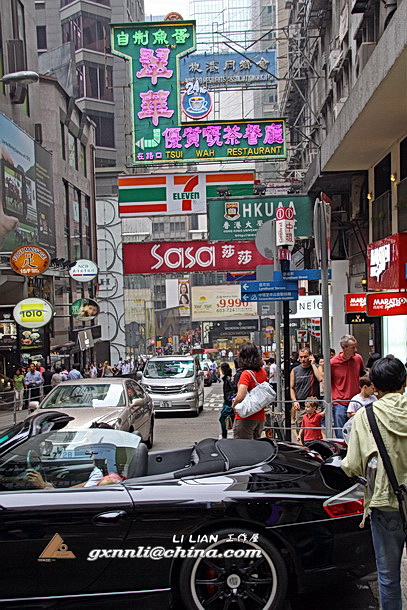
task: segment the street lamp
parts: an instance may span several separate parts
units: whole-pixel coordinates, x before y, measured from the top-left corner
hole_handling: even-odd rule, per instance
[[[31,84],[38,81],[39,77],[38,73],[31,71],[19,71],[14,73],[5,74],[0,80],[0,82],[7,84],[13,84],[18,83],[24,85]]]
[[[38,81],[40,76],[34,71],[18,71],[13,73],[5,74],[0,80],[1,82],[10,86],[10,96],[13,104],[22,104],[25,100],[27,92],[27,86]]]

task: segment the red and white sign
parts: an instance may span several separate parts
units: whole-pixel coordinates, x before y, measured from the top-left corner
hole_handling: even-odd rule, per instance
[[[283,206],[279,205],[276,209],[276,245],[281,246],[285,245],[290,246],[294,246],[295,241],[294,230],[295,225],[294,216],[294,211],[293,207]]]
[[[366,293],[349,293],[345,295],[345,313],[366,313]]]
[[[398,233],[368,245],[367,252],[368,262],[368,290],[386,290],[407,288],[406,268],[407,260],[407,233]]]
[[[307,342],[308,340],[308,330],[304,329],[297,329],[296,332],[296,342],[299,343]]]
[[[407,293],[399,292],[388,292],[386,293],[375,293],[367,295],[367,312],[368,316],[379,316],[402,315],[407,315]]]
[[[253,270],[258,265],[270,264],[270,260],[262,256],[257,250],[254,241],[238,242],[219,242],[213,243],[206,241],[193,241],[189,242],[128,243],[123,244],[124,275],[136,274],[165,273],[182,273],[200,271],[214,271]]]

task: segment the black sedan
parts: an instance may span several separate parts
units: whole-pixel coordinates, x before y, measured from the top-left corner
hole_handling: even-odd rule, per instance
[[[70,418],[61,413],[48,412],[33,417],[4,433],[0,439],[0,504],[2,563],[0,604],[9,607],[86,607],[92,605],[125,608],[124,599],[131,601],[130,607],[223,610],[260,610],[281,608],[288,595],[343,578],[348,573],[358,578],[374,570],[370,530],[358,528],[363,506],[361,487],[346,477],[340,468],[339,449],[332,443],[319,442],[315,451],[268,439],[258,441],[206,439],[183,449],[149,453],[137,435],[110,429],[75,430],[64,426]],[[325,453],[332,456],[325,461],[320,455]]]

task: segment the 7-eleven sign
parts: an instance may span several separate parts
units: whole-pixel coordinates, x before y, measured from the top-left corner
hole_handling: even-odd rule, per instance
[[[297,329],[296,332],[296,341],[297,343],[301,343],[308,342],[308,330],[304,329]]]
[[[178,174],[122,176],[118,177],[119,195],[119,216],[124,217],[135,217],[140,216],[190,214],[207,214],[207,198],[216,196],[217,188],[221,186],[233,186],[233,191],[236,192],[236,184],[239,189],[238,195],[252,194],[254,179],[254,171],[245,172],[228,172],[212,174]]]

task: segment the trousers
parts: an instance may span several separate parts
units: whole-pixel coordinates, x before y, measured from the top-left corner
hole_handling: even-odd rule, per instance
[[[406,544],[406,536],[404,532],[401,516],[399,511],[384,511],[373,507],[371,515],[371,528],[378,575],[379,591],[381,606],[382,610],[402,610],[402,600],[400,580],[401,574],[401,562],[403,550]]]

